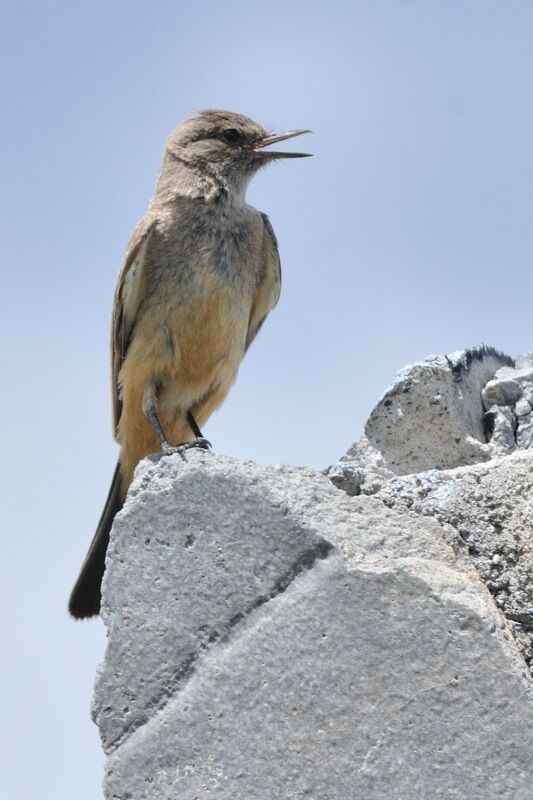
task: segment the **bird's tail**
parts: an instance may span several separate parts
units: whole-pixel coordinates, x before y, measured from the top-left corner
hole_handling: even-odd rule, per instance
[[[121,470],[119,461],[115,470],[107,499],[92,542],[69,600],[69,612],[74,618],[81,619],[97,615],[100,611],[101,597],[101,584],[105,566],[105,558],[109,540],[109,536],[115,515],[123,507],[123,501],[121,489]]]

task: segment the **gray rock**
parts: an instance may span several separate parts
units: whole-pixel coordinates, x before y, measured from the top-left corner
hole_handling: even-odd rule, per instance
[[[420,538],[428,539],[427,524],[413,515],[411,530],[403,531],[406,519],[370,498],[364,506],[334,489],[329,480],[311,469],[283,467],[264,468],[209,455],[192,453],[184,465],[180,458],[163,458],[155,465],[143,462],[125,508],[116,518],[103,588],[107,600],[101,613],[110,635],[105,665],[98,676],[95,715],[106,751],[112,748],[133,730],[143,724],[173,688],[183,680],[183,672],[209,644],[219,639],[262,598],[271,598],[301,564],[319,556],[332,545],[321,535],[334,524],[333,540],[350,551],[356,545],[373,553],[386,547],[387,531],[395,530],[395,551],[403,557],[418,555]],[[454,563],[453,547],[447,543],[438,523],[433,523],[431,543],[424,550],[443,561]],[[151,664],[148,656],[157,641],[156,663]],[[151,593],[151,607],[144,606],[148,585]],[[190,593],[184,599],[183,586],[190,585]],[[186,623],[176,627],[176,619]]]
[[[434,471],[395,479],[382,488],[377,497],[396,510],[408,509],[426,517],[435,518],[455,531],[458,540],[464,541],[474,565],[493,596],[497,605],[507,617],[526,662],[532,663],[533,653],[533,449],[482,464],[445,471]]]
[[[533,409],[531,405],[525,398],[520,398],[515,405],[514,412],[517,417],[524,416],[530,414]]]
[[[94,709],[107,753],[105,797],[115,800],[272,800],[276,798],[403,800],[423,798],[530,800],[533,775],[533,707],[525,667],[507,623],[476,572],[452,522],[380,490],[378,496],[349,497],[312,469],[249,465],[207,453],[190,452],[185,463],[177,456],[141,463],[126,505],[113,529],[103,590],[103,616],[108,632],[108,650],[98,678]],[[501,548],[491,554],[492,569],[500,569],[496,555],[508,561],[511,554]],[[392,479],[409,488],[414,478]],[[439,496],[430,479],[427,495]]]
[[[525,382],[527,383],[522,384],[523,392],[523,397],[533,408],[533,383],[529,383]]]
[[[511,367],[508,366],[500,368],[495,374],[494,379],[503,381],[508,380],[513,380],[521,383],[533,381],[533,366],[529,365],[518,369],[515,362],[515,366]]]
[[[339,469],[350,471],[358,476],[358,494],[365,494],[370,495],[374,494],[389,480],[396,474],[387,466],[383,455],[373,446],[364,434],[359,441],[353,444],[347,453],[339,462],[326,470],[326,474],[334,479],[334,484],[339,488],[344,488],[340,479],[336,474]],[[333,477],[328,473],[333,469]]]
[[[518,381],[510,377],[501,377],[489,381],[484,388],[482,392],[482,398],[485,409],[488,410],[494,405],[501,406],[507,406],[514,405],[522,396],[523,390]]]
[[[365,475],[363,471],[343,462],[338,462],[325,469],[324,473],[337,488],[343,490],[348,496],[358,496],[361,492],[361,486],[365,479]]]
[[[394,474],[407,474],[435,468],[446,469],[487,460],[494,454],[487,443],[483,422],[482,389],[500,367],[513,365],[512,359],[490,347],[483,346],[454,353],[448,356],[431,356],[400,371],[391,386],[384,394],[370,415],[365,427],[365,435],[343,456],[342,461],[363,470],[369,477],[374,492]],[[360,489],[365,494],[366,478]]]
[[[533,392],[533,366],[529,363],[531,354],[526,354],[517,360],[517,368],[503,367],[497,371],[493,380],[489,381],[482,393],[485,408],[491,401],[498,404],[491,407],[485,416],[487,430],[493,455],[502,455],[516,448],[525,449],[533,447],[533,424],[532,420]]]
[[[533,448],[533,413],[531,413],[519,417],[516,435],[516,444],[519,449],[524,449]]]
[[[501,406],[493,405],[485,414],[485,428],[490,437],[491,451],[493,455],[505,455],[513,452],[516,448],[515,432],[517,427],[516,417],[511,409],[505,406]]]
[[[107,755],[105,792],[108,800],[200,800],[271,800],[277,798],[404,800],[431,798],[530,800],[533,775],[533,703],[528,665],[533,664],[533,411],[533,366],[527,354],[516,362],[488,347],[430,358],[402,370],[369,417],[363,437],[323,475],[307,468],[257,466],[202,452],[145,461],[139,466],[125,506],[114,522],[104,582],[102,615],[108,631],[108,649],[98,677],[93,710]]]
[[[519,355],[515,360],[515,367],[518,369],[533,368],[533,351],[530,351]]]

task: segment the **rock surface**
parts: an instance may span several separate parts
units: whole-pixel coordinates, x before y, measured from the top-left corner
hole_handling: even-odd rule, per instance
[[[531,666],[533,659],[533,449],[482,464],[443,471],[436,470],[411,476],[398,477],[386,484],[376,495],[390,507],[399,510],[403,508],[437,519],[454,530],[457,538],[464,542],[474,565],[494,598],[496,604],[506,616],[526,662]]]
[[[443,469],[489,460],[493,452],[486,441],[481,392],[500,367],[512,365],[512,359],[490,347],[480,347],[443,356],[431,356],[400,371],[372,412],[365,426],[365,440],[383,458],[383,466],[395,474],[406,474],[434,468]],[[357,445],[349,452],[346,457],[354,459],[357,453]]]
[[[533,446],[533,369],[531,352],[517,357],[516,365],[512,358],[485,345],[444,356],[432,356],[400,370],[373,410],[365,426],[364,434],[337,463],[328,468],[327,472],[336,486],[351,495],[376,493],[388,481],[399,475],[406,475],[435,469],[444,470],[485,461]]]
[[[460,800],[530,800],[533,777],[533,704],[528,666],[533,654],[532,452],[519,445],[520,420],[527,417],[527,380],[497,372],[514,367],[512,360],[487,347],[446,357],[433,357],[403,371],[372,412],[363,439],[324,475],[308,468],[280,466],[263,467],[200,451],[141,462],[125,506],[114,523],[104,582],[102,615],[108,631],[108,649],[98,677],[93,709],[107,755],[105,792],[108,800],[270,800],[283,798],[393,800],[456,798]],[[505,405],[482,407],[486,385],[501,378],[518,382],[523,393]],[[531,369],[527,354],[516,364],[519,370]]]

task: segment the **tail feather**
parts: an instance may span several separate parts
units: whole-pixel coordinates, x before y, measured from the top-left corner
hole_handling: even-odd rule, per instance
[[[101,584],[105,566],[105,558],[109,540],[109,536],[115,515],[122,508],[123,504],[121,489],[121,471],[119,462],[116,467],[107,499],[94,537],[69,600],[69,612],[74,618],[81,619],[91,617],[99,614],[101,601]]]

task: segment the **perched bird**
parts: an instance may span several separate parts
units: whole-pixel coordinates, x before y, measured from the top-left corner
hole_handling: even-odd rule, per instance
[[[99,614],[102,579],[110,530],[115,514],[121,509],[137,463],[148,454],[160,449],[167,454],[193,446],[209,447],[199,429],[224,400],[237,375],[244,354],[279,297],[281,274],[277,242],[268,217],[247,204],[244,197],[249,181],[261,167],[277,159],[304,157],[307,153],[273,152],[265,147],[310,131],[298,130],[276,135],[243,115],[225,111],[205,110],[177,127],[167,140],[156,188],[148,210],[132,235],[118,280],[112,317],[112,387],[115,437],[121,446],[119,459],[99,524],[69,601],[69,612],[77,619]]]

